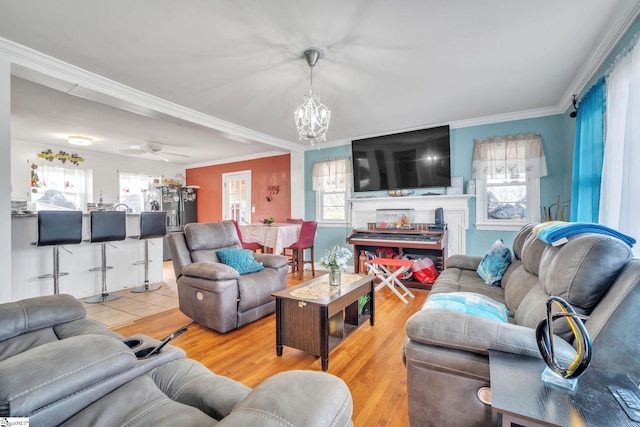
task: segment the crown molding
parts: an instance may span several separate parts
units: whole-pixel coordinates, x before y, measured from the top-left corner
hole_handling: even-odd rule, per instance
[[[581,68],[579,72],[561,99],[557,106],[560,109],[564,112],[572,105],[572,98],[574,94],[581,94],[589,83],[594,79],[596,73],[602,66],[620,41],[640,14],[640,1],[636,0],[627,0],[617,11],[617,13],[611,21],[606,32]]]
[[[124,85],[9,40],[0,37],[0,56],[6,57],[12,64],[12,75],[20,77],[77,96],[149,117],[181,123],[192,123],[217,131],[220,137],[243,143],[257,142],[292,151],[300,151],[304,149],[300,144],[274,137],[210,116]]]
[[[218,161],[205,162],[199,163],[195,163],[184,165],[187,169],[220,165],[222,164],[226,164],[245,161],[249,161],[263,158],[287,155],[293,153],[278,151],[269,151],[262,153],[228,158]]]

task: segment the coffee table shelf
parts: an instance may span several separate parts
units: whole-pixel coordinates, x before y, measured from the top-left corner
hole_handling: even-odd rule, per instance
[[[332,295],[318,295],[314,298],[301,298],[298,291],[311,285],[317,288],[326,282],[327,290],[330,289],[326,277],[321,277],[272,294],[276,299],[276,354],[281,357],[283,350],[283,345],[299,349],[322,358],[322,370],[327,370],[329,353],[368,320],[374,326],[374,309],[375,305],[374,276],[348,275],[343,275],[343,279],[349,279],[348,284]],[[369,299],[362,309],[362,313],[359,312],[359,298],[365,295],[369,295]]]

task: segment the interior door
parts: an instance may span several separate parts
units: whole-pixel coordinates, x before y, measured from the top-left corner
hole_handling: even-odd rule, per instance
[[[251,171],[247,170],[223,174],[223,220],[235,220],[241,223],[251,223]]]

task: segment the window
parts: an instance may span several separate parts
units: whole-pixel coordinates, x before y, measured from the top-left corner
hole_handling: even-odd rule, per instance
[[[35,178],[32,177],[31,201],[36,210],[84,210],[87,200],[87,195],[91,190],[92,174],[90,170],[74,169],[47,165],[43,165],[34,170]]]
[[[321,221],[336,221],[345,222],[347,219],[347,206],[348,192],[344,189],[336,189],[332,190],[317,191],[317,210],[320,215],[316,217]]]
[[[223,220],[234,220],[242,224],[251,223],[251,197],[252,175],[250,170],[222,174],[223,182],[222,195],[223,193]]]
[[[144,210],[144,190],[150,189],[153,184],[153,177],[142,174],[124,173],[119,173],[119,203],[124,203],[130,208],[131,212],[137,213]]]
[[[329,159],[315,162],[313,169],[313,188],[316,192],[316,220],[327,223],[338,223],[342,224],[348,221],[348,199],[350,194],[351,182],[351,163],[349,157]]]
[[[540,201],[539,178],[547,175],[546,162],[539,134],[526,134],[486,139],[476,141],[473,156],[472,177],[476,179],[476,228],[480,230],[509,230],[516,231],[526,223],[540,221]]]

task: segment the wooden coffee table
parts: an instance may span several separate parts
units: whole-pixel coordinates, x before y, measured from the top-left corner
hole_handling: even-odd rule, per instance
[[[329,287],[328,274],[272,294],[276,299],[276,355],[282,356],[284,345],[321,357],[323,371],[328,370],[329,352],[352,333],[368,319],[373,327],[375,302],[374,281],[375,277],[342,273],[342,286],[336,288]],[[370,296],[360,311],[359,299],[366,295]]]

